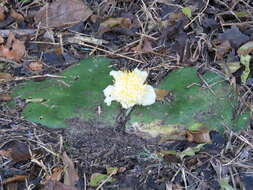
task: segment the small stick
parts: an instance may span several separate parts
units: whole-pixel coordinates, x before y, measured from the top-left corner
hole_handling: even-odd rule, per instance
[[[56,75],[47,74],[43,75],[39,75],[27,77],[16,77],[12,79],[6,79],[8,80],[4,79],[0,79],[0,83],[4,83],[14,81],[30,80],[40,78],[45,78],[43,77],[50,78],[65,78],[67,77]]]
[[[34,35],[36,32],[36,30],[32,29],[21,29],[11,30],[5,29],[7,30],[0,30],[0,35],[3,37],[8,37],[9,33],[11,32],[15,35]]]
[[[112,52],[98,47],[84,43],[83,44],[83,45],[91,48],[95,48],[100,51],[107,53],[110,55],[112,55],[128,59],[139,63],[145,64],[145,62],[135,59],[131,57],[127,56],[117,53]]]
[[[209,4],[209,0],[207,0],[206,4],[202,11],[189,22],[184,28],[185,29],[186,29],[198,18],[202,15],[207,8]]]
[[[225,23],[221,25],[224,26],[241,26],[245,25],[249,24],[247,25],[253,24],[253,21],[245,21],[247,22],[235,23]]]

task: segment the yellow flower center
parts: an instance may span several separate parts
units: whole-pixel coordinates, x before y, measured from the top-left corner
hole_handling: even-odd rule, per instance
[[[116,98],[121,102],[123,102],[127,104],[136,104],[136,102],[142,98],[144,94],[144,82],[140,76],[134,72],[123,71],[115,80],[115,89],[116,89],[113,93]]]

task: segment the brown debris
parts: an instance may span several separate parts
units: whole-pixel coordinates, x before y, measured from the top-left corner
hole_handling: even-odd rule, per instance
[[[34,18],[36,23],[36,24],[40,24],[40,27],[51,28],[55,28],[59,27],[70,26],[76,24],[89,18],[92,14],[92,12],[89,7],[80,0],[56,0],[58,1],[54,1],[50,4],[47,4],[38,11]]]
[[[7,184],[17,182],[23,182],[28,179],[28,176],[22,175],[17,175],[12,177],[11,177],[4,180],[0,182],[0,184]]]
[[[42,190],[78,190],[77,188],[72,186],[66,185],[60,182],[57,181],[53,181],[52,180],[48,181],[48,182]]]
[[[118,27],[128,28],[130,27],[132,23],[130,19],[129,18],[119,17],[117,18],[110,18],[101,23],[99,29],[99,33],[104,33],[110,31],[113,27],[120,26]]]
[[[66,168],[64,176],[64,184],[67,185],[73,186],[78,183],[79,177],[75,168],[74,165],[73,161],[70,159],[66,153],[65,151],[63,154],[63,162]]]
[[[31,155],[29,149],[29,148],[25,143],[18,141],[8,141],[0,150],[0,156],[5,156],[11,159],[16,162],[23,161],[31,159]]]
[[[0,80],[7,80],[12,79],[12,78],[11,74],[2,72],[0,72]]]
[[[0,21],[1,21],[5,20],[6,16],[5,15],[5,7],[1,6],[0,7]]]
[[[11,9],[10,12],[10,16],[12,17],[18,22],[24,21],[24,19],[23,15],[22,15],[15,10],[13,9]]]
[[[1,46],[0,49],[0,57],[6,58],[11,60],[20,61],[23,57],[25,54],[25,46],[23,42],[15,38],[14,34],[13,33],[9,33],[9,35],[6,44]]]
[[[201,129],[192,131],[188,130],[186,132],[186,136],[188,141],[198,143],[206,143],[211,144],[212,142],[210,136],[210,131],[208,130],[209,129],[204,127],[202,128]]]
[[[0,94],[0,102],[7,102],[12,100],[12,97],[8,94]]]
[[[40,61],[34,61],[36,62],[31,62],[28,66],[28,67],[31,71],[35,71],[38,72],[42,70],[43,68],[43,63]]]
[[[153,52],[152,42],[149,38],[145,37],[144,37],[137,46],[132,48],[134,51],[144,53],[149,53]]]
[[[215,53],[216,51],[216,56],[218,60],[223,60],[225,55],[226,54],[231,50],[232,50],[231,44],[230,41],[226,40],[223,41],[222,41],[217,45],[216,46]]]

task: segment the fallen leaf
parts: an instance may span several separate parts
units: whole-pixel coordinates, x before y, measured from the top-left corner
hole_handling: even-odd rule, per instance
[[[1,6],[0,7],[0,21],[6,20],[5,19],[6,16],[5,15],[5,7]]]
[[[78,190],[76,187],[63,184],[63,183],[56,181],[49,180],[47,184],[46,184],[42,190]]]
[[[10,95],[6,94],[0,94],[0,102],[7,102],[12,100],[12,97]]]
[[[186,156],[193,156],[201,150],[201,148],[206,144],[198,144],[197,146],[193,147],[189,147],[187,148],[183,151],[179,153],[178,152],[178,156],[182,159]]]
[[[161,157],[163,157],[166,161],[173,162],[179,162],[180,160],[181,158],[181,160],[186,156],[193,156],[201,150],[201,148],[206,144],[198,144],[197,146],[193,147],[189,147],[182,151],[183,152],[178,152],[174,150],[164,150],[157,153],[156,154]]]
[[[184,15],[188,17],[190,20],[192,17],[192,12],[190,8],[191,7],[185,7],[181,9]]]
[[[237,17],[241,18],[246,17],[250,17],[251,15],[252,14],[247,11],[236,11],[234,12]]]
[[[98,33],[104,33],[110,31],[113,27],[120,26],[118,27],[128,28],[130,27],[132,23],[130,19],[128,18],[123,17],[119,17],[117,18],[110,18],[101,23],[98,31],[100,32]]]
[[[166,183],[166,190],[182,190],[185,188],[180,185],[178,184],[173,184],[170,182],[168,183]]]
[[[111,177],[109,177],[109,175],[98,173],[93,173],[91,176],[89,184],[91,187],[95,187],[99,185],[104,181],[106,180],[108,182],[113,182],[117,179],[115,179]]]
[[[18,141],[12,140],[14,141],[10,141],[3,145],[3,146],[0,151],[0,155],[3,156],[9,157],[11,159],[16,162],[23,161],[31,159],[31,155],[29,149],[29,148],[26,143],[25,143]]]
[[[144,39],[140,41],[140,42],[136,47],[132,48],[134,51],[144,53],[148,53],[153,52],[153,49],[151,40],[148,38],[142,38]]]
[[[36,62],[31,62],[28,66],[29,70],[34,71],[41,71],[43,68],[43,63],[40,61],[34,61]]]
[[[83,1],[79,0],[56,0],[49,4],[47,4],[38,11],[34,18],[36,23],[36,24],[40,24],[40,27],[47,27],[51,28],[69,26],[74,25],[82,21],[86,20],[92,15],[92,11],[90,9]]]
[[[222,63],[218,64],[220,65],[222,69],[228,77],[231,77],[233,73],[237,71],[237,70],[241,68],[241,65],[239,61],[235,62],[230,62]]]
[[[41,184],[46,184],[50,181],[60,181],[63,171],[63,169],[61,168],[54,168],[52,171],[52,175],[48,176],[47,175],[45,179],[41,181]]]
[[[79,180],[79,179],[76,169],[75,169],[73,161],[70,159],[66,153],[65,151],[63,154],[62,160],[63,158],[64,167],[65,165],[66,169],[64,172],[64,184],[66,185],[75,186]]]
[[[172,93],[168,90],[159,89],[155,89],[156,96],[156,100],[161,101],[169,101],[169,103],[172,99]]]
[[[162,121],[154,121],[150,123],[135,123],[133,127],[134,127],[134,132],[130,132],[144,139],[150,139],[160,137],[160,142],[158,143],[162,143],[166,141],[175,140],[186,140],[185,135],[186,135],[186,131],[184,127],[180,125],[164,125],[160,122]]]
[[[10,32],[7,40],[6,44],[1,46],[0,49],[0,57],[2,57],[13,60],[18,61],[22,60],[21,59],[25,54],[25,47],[24,43],[19,40],[15,38],[14,34]]]
[[[234,190],[234,189],[229,183],[229,179],[227,178],[223,178],[218,181],[220,186],[221,186],[221,190]]]
[[[18,190],[18,183],[16,182],[12,183],[10,183],[6,184],[6,189],[9,190]]]
[[[116,167],[108,167],[107,169],[106,167],[107,174],[110,175],[115,175],[118,171],[119,169]]]
[[[5,157],[9,157],[11,150],[0,150],[0,156]]]
[[[218,35],[218,39],[221,40],[226,40],[230,41],[231,45],[235,48],[237,48],[242,44],[248,41],[249,39],[249,37],[241,32],[238,28],[239,27],[233,26],[232,25],[231,29],[225,30],[225,32]]]
[[[238,56],[240,56],[245,55],[243,56],[250,54],[252,51],[253,53],[253,41],[250,41],[246,43],[241,46],[237,51]]]
[[[17,176],[10,177],[2,181],[0,181],[0,184],[5,184],[17,182],[23,182],[27,180],[28,178],[28,176],[24,175],[15,175]]]
[[[190,64],[192,63],[190,50],[189,45],[189,39],[188,35],[184,32],[181,31],[180,33],[176,35],[175,40],[175,50],[177,54],[180,58],[180,63],[186,64]]]
[[[218,60],[222,60],[224,59],[224,55],[230,51],[232,49],[231,44],[229,40],[223,40],[225,41],[221,41],[221,43],[217,45],[216,44],[215,50],[216,56]]]
[[[12,78],[11,74],[2,72],[0,72],[0,80],[8,80],[12,79]]]
[[[3,44],[4,43],[4,39],[1,35],[0,37],[0,44]]]
[[[15,9],[11,9],[10,12],[10,16],[12,17],[18,22],[24,21],[24,19],[23,15],[22,15],[14,10]]]
[[[202,143],[206,143],[210,144],[212,143],[210,135],[210,130],[209,132],[208,128],[203,127],[197,130],[186,130],[186,135],[187,139],[189,142]]]
[[[240,63],[244,65],[245,67],[245,69],[242,74],[241,79],[242,83],[245,84],[250,73],[250,64],[251,56],[249,55],[241,55],[240,58]]]

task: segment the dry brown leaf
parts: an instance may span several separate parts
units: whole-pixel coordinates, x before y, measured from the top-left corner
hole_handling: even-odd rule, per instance
[[[62,157],[64,165],[66,168],[65,172],[64,173],[64,184],[66,185],[75,186],[75,185],[79,180],[79,179],[76,169],[75,169],[73,161],[70,159],[66,153],[65,151],[63,154],[63,159]]]
[[[165,98],[169,93],[169,91],[167,90],[159,89],[155,89],[156,96],[156,100],[161,101],[163,101]]]
[[[0,80],[8,80],[12,79],[12,78],[11,74],[2,72],[0,72]]]
[[[21,59],[25,54],[25,47],[24,43],[19,40],[15,38],[14,34],[10,32],[7,40],[6,44],[1,46],[0,49],[0,57],[2,57],[13,60],[18,61],[22,60]]]
[[[28,66],[29,70],[34,71],[41,71],[43,68],[43,63],[40,61],[34,61],[36,62],[31,62]]]
[[[4,39],[1,35],[0,37],[0,44],[3,44],[4,43]]]
[[[144,53],[148,53],[153,52],[153,49],[151,40],[147,38],[144,38],[142,45],[142,47],[141,51]]]
[[[123,17],[120,17],[116,18],[110,18],[101,23],[99,29],[99,33],[104,33],[110,31],[112,28],[117,26],[125,28],[130,28],[130,27],[132,23],[130,19],[128,18]]]
[[[9,157],[11,150],[0,150],[0,156],[5,157]]]
[[[72,186],[66,185],[60,182],[57,181],[53,181],[52,180],[48,181],[48,182],[42,190],[78,190],[77,188]]]
[[[1,184],[5,184],[17,182],[23,182],[29,177],[25,175],[15,175],[17,176],[10,177],[6,179],[1,182],[0,183]]]
[[[5,7],[1,6],[0,7],[0,21],[6,20],[5,19],[6,16],[5,15]]]
[[[23,161],[31,159],[31,157],[30,152],[28,147],[25,143],[18,141],[13,140],[8,142],[1,148],[0,152],[0,156],[4,156],[8,157],[14,161],[16,162]]]
[[[223,40],[221,41],[228,40],[230,42],[232,47],[236,49],[240,47],[240,46],[250,40],[249,36],[240,31],[239,27],[238,27],[234,25],[229,29],[225,30],[224,32],[219,34],[218,36],[218,40]]]
[[[92,14],[92,12],[88,6],[81,0],[56,0],[51,3],[46,5],[40,9],[34,18],[36,23],[41,25],[39,26],[42,27],[47,27],[51,28],[69,26],[76,24],[89,18]]]
[[[186,132],[186,136],[188,141],[198,143],[206,143],[210,144],[212,143],[210,135],[210,132],[208,128],[204,127],[197,130],[192,131],[188,130]]]
[[[244,55],[245,56],[253,52],[253,41],[250,41],[246,43],[241,46],[237,51],[238,56],[240,56]]]
[[[132,48],[134,51],[144,53],[148,53],[153,52],[153,49],[151,40],[148,38],[143,38],[142,42],[141,40],[140,42],[136,47]]]
[[[18,190],[18,184],[19,183],[16,182],[12,183],[6,184],[6,190]]]
[[[230,51],[231,49],[232,51],[232,47],[230,41],[226,40],[224,41],[223,41],[219,44],[216,46],[216,56],[218,60],[222,60],[224,59],[224,55]]]
[[[14,10],[15,9],[11,9],[10,12],[10,16],[14,18],[17,22],[20,22],[24,20],[24,19],[23,15],[22,15]]]
[[[172,102],[173,98],[173,95],[171,91],[162,89],[155,89],[156,96],[156,100],[161,101],[163,101]]]
[[[0,102],[7,102],[12,100],[12,97],[8,94],[0,94]]]
[[[41,184],[46,184],[50,181],[60,181],[63,170],[62,168],[54,168],[52,172],[52,175],[48,176],[46,176],[45,180],[43,180],[42,179]]]

